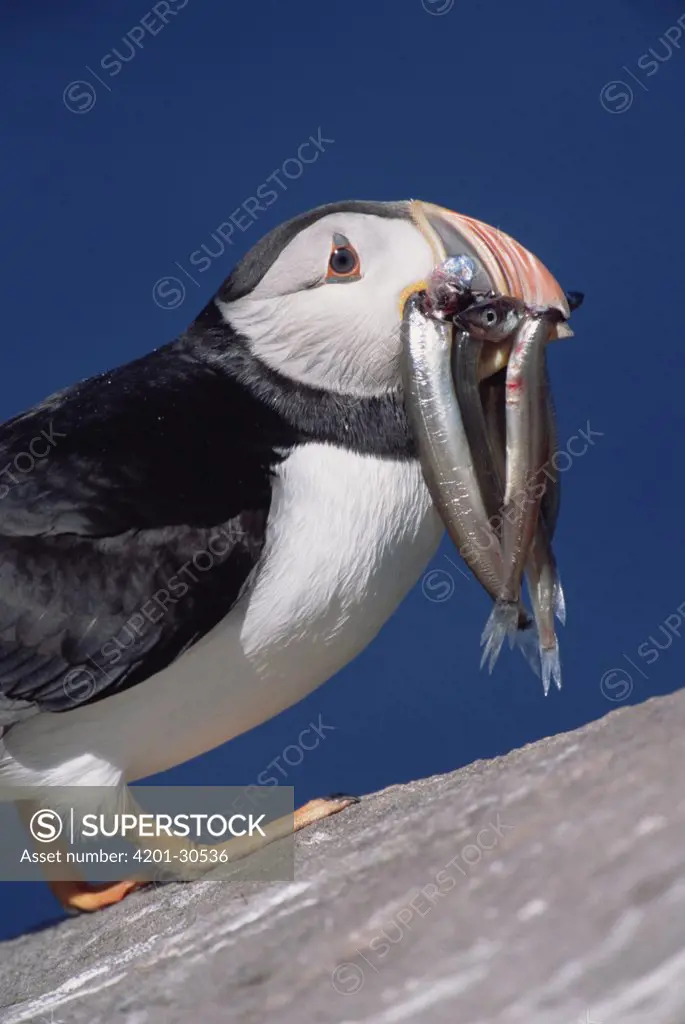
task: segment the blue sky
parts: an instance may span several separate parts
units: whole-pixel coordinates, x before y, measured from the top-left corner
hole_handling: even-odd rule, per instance
[[[265,726],[168,775],[169,782],[250,784],[276,757],[299,802],[333,791],[368,792],[389,784],[445,771],[583,723],[681,685],[685,622],[679,462],[684,431],[682,293],[685,278],[682,101],[685,78],[685,17],[679,3],[578,0],[571,7],[540,0],[467,4],[450,0],[350,0],[342,7],[307,0],[228,5],[214,0],[171,0],[163,5],[127,0],[108,6],[40,1],[4,12],[0,64],[5,99],[0,174],[3,327],[0,419],[5,419],[57,389],[146,352],[184,330],[248,247],[275,224],[323,202],[349,198],[423,198],[481,218],[511,233],[545,261],[565,287],[586,292],[586,304],[574,319],[576,337],[549,352],[562,444],[590,426],[594,443],[566,467],[556,549],[568,605],[568,627],[561,632],[564,690],[547,698],[521,658],[505,651],[491,678],[478,672],[478,639],[489,608],[485,595],[452,564],[449,543],[373,645],[325,687]],[[54,918],[58,909],[43,885],[3,885],[0,938]],[[320,715],[326,738],[298,764],[286,765],[282,753]],[[275,173],[276,200],[249,219],[232,214]],[[288,160],[319,131],[326,142],[300,176]],[[203,243],[217,255],[200,263]]]

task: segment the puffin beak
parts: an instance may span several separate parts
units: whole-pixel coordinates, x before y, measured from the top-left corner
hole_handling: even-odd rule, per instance
[[[436,264],[452,256],[467,254],[475,263],[476,273],[471,286],[474,291],[489,292],[518,299],[528,306],[557,309],[564,319],[551,330],[550,340],[572,336],[573,333],[566,323],[571,311],[564,291],[550,272],[539,259],[505,232],[477,220],[430,203],[412,201],[412,216],[434,251]],[[482,380],[506,366],[511,349],[510,345],[489,345],[485,344],[479,374]]]

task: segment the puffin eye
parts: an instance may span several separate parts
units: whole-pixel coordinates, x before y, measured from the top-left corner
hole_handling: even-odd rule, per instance
[[[329,260],[326,280],[329,284],[341,281],[357,280],[361,277],[359,256],[355,249],[344,236],[336,234],[333,240],[333,246]]]

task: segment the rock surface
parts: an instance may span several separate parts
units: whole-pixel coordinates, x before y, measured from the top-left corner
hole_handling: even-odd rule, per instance
[[[410,1020],[435,1024],[679,1024],[685,1022],[685,692],[617,711],[575,732],[552,737],[502,757],[368,796],[358,805],[297,836],[297,882],[282,885],[211,883],[167,886],[138,893],[111,910],[0,945],[0,1022],[46,1021],[56,1024],[231,1022],[237,1024],[394,1024]]]

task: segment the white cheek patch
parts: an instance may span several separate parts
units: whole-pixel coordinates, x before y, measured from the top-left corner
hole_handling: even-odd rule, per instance
[[[430,273],[435,259],[430,244],[413,221],[348,213],[326,216],[292,240],[252,293],[232,303],[219,303],[223,316],[250,341],[253,351],[271,367],[296,380],[343,393],[364,395],[380,393],[399,384],[400,310],[403,293]],[[324,281],[335,233],[345,236],[360,255],[361,278],[331,286]],[[317,274],[322,283],[316,287],[310,287]]]

